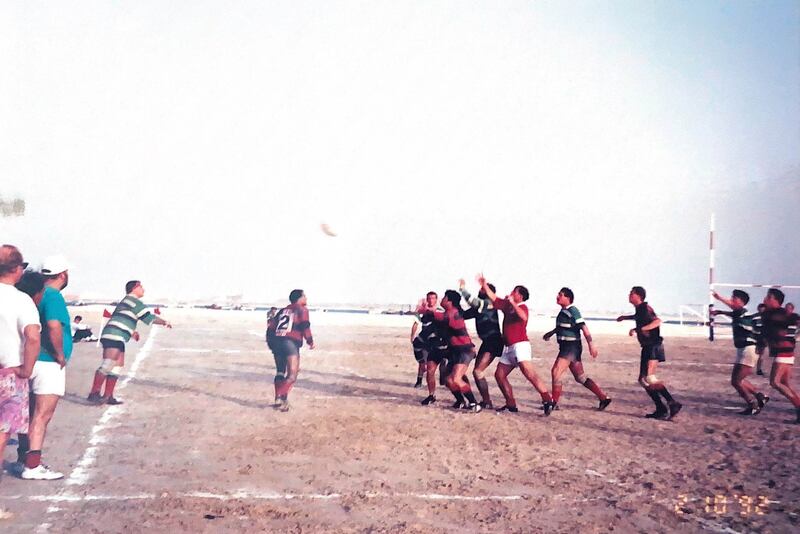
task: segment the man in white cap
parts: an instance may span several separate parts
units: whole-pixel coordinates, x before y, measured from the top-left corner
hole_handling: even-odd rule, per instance
[[[72,352],[72,341],[69,314],[61,291],[68,285],[69,277],[68,273],[69,265],[62,255],[47,257],[42,263],[41,272],[45,279],[45,289],[38,307],[42,329],[41,350],[31,376],[31,388],[34,395],[35,405],[29,431],[30,448],[25,457],[25,465],[20,477],[27,480],[53,480],[63,478],[63,474],[55,471],[41,463],[42,447],[47,427],[53,415],[59,400],[65,393],[66,376],[65,367]]]
[[[18,249],[11,245],[1,245],[0,250],[0,462],[10,433],[28,432],[28,379],[40,350],[40,330],[39,315],[33,302],[29,296],[14,287],[20,280],[27,265]]]

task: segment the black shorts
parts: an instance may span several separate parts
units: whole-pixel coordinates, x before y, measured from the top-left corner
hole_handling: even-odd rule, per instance
[[[413,340],[412,344],[414,356],[417,362],[420,363],[427,361],[429,353],[428,345],[418,337]]]
[[[448,358],[449,347],[445,346],[436,346],[434,347],[430,347],[428,352],[427,359],[428,362],[433,362],[439,364],[444,360]]]
[[[566,341],[562,342],[559,342],[559,350],[558,357],[566,359],[572,362],[581,362],[582,350],[582,343],[579,341]]]
[[[276,357],[286,358],[290,356],[295,356],[299,355],[299,348],[296,342],[291,339],[284,337],[276,337],[272,339],[270,348]]]
[[[474,345],[469,345],[465,346],[451,347],[450,351],[449,362],[451,365],[462,364],[469,364],[475,357],[475,352]]]
[[[663,344],[661,343],[654,345],[642,346],[641,353],[641,360],[643,361],[656,360],[663,363],[666,359]]]
[[[101,339],[100,342],[103,349],[110,348],[117,349],[124,353],[125,351],[125,343],[117,340]]]
[[[499,336],[493,336],[483,340],[477,354],[481,356],[486,353],[490,354],[492,358],[499,357],[503,351],[504,345],[502,337],[498,335]]]

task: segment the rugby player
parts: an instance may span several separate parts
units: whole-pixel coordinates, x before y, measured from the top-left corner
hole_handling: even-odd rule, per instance
[[[732,311],[714,310],[711,314],[730,317],[732,322],[733,340],[736,351],[736,357],[731,376],[731,384],[748,405],[739,415],[758,415],[770,398],[760,392],[747,378],[752,372],[758,360],[756,349],[758,337],[757,325],[760,321],[759,314],[748,315],[745,307],[749,301],[749,294],[742,290],[736,288],[729,299],[722,296],[716,291],[712,291],[712,296],[729,307]]]
[[[619,316],[616,321],[630,320],[634,319],[637,326],[629,331],[629,336],[636,335],[641,347],[641,355],[639,375],[638,381],[654,402],[656,407],[655,411],[644,417],[671,420],[681,411],[682,405],[673,398],[664,384],[655,374],[659,362],[665,362],[665,354],[663,346],[663,339],[660,335],[660,329],[661,321],[645,300],[646,292],[642,286],[634,286],[629,293],[629,301],[635,308],[635,315]],[[667,406],[663,405],[660,400],[660,396],[664,396]]]
[[[460,304],[461,296],[455,290],[447,290],[442,300],[443,312],[430,307],[425,310],[433,315],[435,320],[447,325],[449,337],[449,371],[447,377],[447,385],[457,400],[452,408],[461,408],[468,409],[475,413],[480,412],[482,408],[478,405],[470,386],[465,377],[469,364],[475,357],[475,348],[467,331],[465,322],[461,312]]]
[[[440,378],[445,378],[446,367],[445,356],[448,349],[446,340],[442,334],[442,326],[435,318],[434,311],[443,312],[442,308],[438,307],[438,294],[433,291],[428,291],[425,300],[419,303],[417,313],[421,328],[413,343],[416,355],[417,350],[425,351],[426,379],[429,395],[421,401],[421,405],[429,405],[436,402],[435,392],[436,388],[436,371],[441,365]]]
[[[766,309],[762,316],[763,332],[770,351],[770,356],[774,358],[770,376],[770,384],[791,402],[795,408],[797,418],[795,423],[800,424],[800,395],[791,387],[791,374],[795,359],[794,354],[796,340],[791,331],[791,326],[796,325],[797,319],[790,314],[781,306],[784,300],[784,293],[776,288],[770,288],[765,297],[764,302]]]
[[[283,412],[289,412],[288,395],[296,381],[299,371],[299,354],[304,340],[308,343],[309,349],[313,350],[315,347],[310,327],[309,313],[307,307],[307,298],[302,289],[295,289],[290,292],[289,298],[290,304],[279,311],[268,329],[273,333],[272,350],[277,362],[279,358],[286,361],[286,377],[280,381],[276,389],[277,405],[278,409]]]
[[[150,312],[141,300],[145,292],[144,288],[139,280],[131,280],[126,283],[125,287],[126,295],[115,308],[111,317],[101,332],[100,342],[103,348],[101,365],[96,371],[91,389],[87,399],[92,404],[120,405],[123,401],[117,399],[112,395],[124,365],[125,345],[132,337],[138,342],[139,336],[136,327],[139,321],[149,325],[154,324],[172,328],[172,324]],[[101,390],[105,382],[105,390],[101,396]]]
[[[526,331],[528,316],[528,309],[524,302],[528,299],[529,295],[528,289],[521,285],[515,286],[512,292],[505,298],[499,298],[495,292],[488,284],[485,277],[481,274],[477,278],[482,290],[492,302],[495,308],[504,314],[502,329],[504,348],[494,376],[505,399],[505,405],[496,410],[501,411],[519,412],[508,375],[518,366],[522,373],[542,397],[544,414],[549,417],[553,406],[552,398],[544,383],[538,376],[533,367],[532,362],[531,346]]]
[[[473,376],[481,396],[480,407],[485,408],[493,408],[485,373],[487,369],[494,359],[500,356],[503,350],[503,342],[498,314],[493,303],[481,288],[476,298],[472,298],[471,294],[465,289],[465,282],[462,278],[459,282],[459,289],[462,296],[469,305],[469,309],[462,312],[464,319],[475,319],[476,329],[481,342],[473,372]],[[490,290],[495,291],[494,285],[488,284]]]
[[[591,378],[586,376],[581,359],[582,353],[581,331],[586,339],[592,358],[597,358],[598,353],[589,330],[578,309],[573,305],[574,293],[570,288],[562,287],[557,296],[556,303],[562,308],[556,318],[556,327],[542,336],[544,341],[548,341],[555,334],[559,347],[558,355],[551,370],[552,380],[552,396],[554,409],[558,409],[558,404],[563,388],[561,377],[568,367],[575,380],[594,393],[599,398],[599,405],[598,410],[604,411],[612,401]]]

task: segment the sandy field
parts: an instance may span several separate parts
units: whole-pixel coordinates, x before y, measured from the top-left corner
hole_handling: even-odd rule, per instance
[[[113,407],[87,406],[85,400],[101,350],[93,343],[78,344],[68,368],[67,392],[49,429],[43,460],[68,476],[56,482],[23,481],[6,473],[0,483],[0,506],[12,515],[0,521],[2,533],[82,532],[461,532],[797,532],[800,524],[799,427],[788,423],[794,415],[789,403],[776,395],[757,418],[735,415],[742,403],[729,384],[731,341],[706,342],[702,330],[665,329],[667,360],[659,372],[685,408],[674,422],[643,419],[652,408],[650,400],[636,383],[639,348],[626,334],[628,325],[590,322],[601,354],[597,361],[586,361],[587,373],[615,399],[606,412],[597,412],[592,393],[572,381],[566,382],[560,410],[544,418],[538,395],[517,372],[511,376],[521,413],[453,412],[449,393],[441,387],[436,404],[425,408],[418,403],[427,393],[411,387],[417,370],[408,339],[410,317],[311,317],[318,349],[302,351],[300,378],[292,394],[292,411],[283,414],[271,409],[274,363],[263,341],[264,313],[167,309],[163,316],[173,321],[175,329],[142,328],[142,342],[130,344],[126,364],[128,380],[116,393],[126,404]],[[548,376],[557,345],[540,341],[548,322],[538,318],[530,327],[537,371]],[[96,326],[100,309],[73,308]],[[497,386],[489,381],[496,404],[502,404]],[[13,462],[16,446],[8,446],[4,458]],[[753,382],[766,391],[767,380],[758,376]]]

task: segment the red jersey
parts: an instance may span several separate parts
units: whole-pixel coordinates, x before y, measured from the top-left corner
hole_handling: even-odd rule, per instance
[[[443,322],[447,327],[449,338],[449,343],[450,347],[457,347],[474,346],[467,331],[465,322],[461,313],[457,308],[453,308],[448,311],[437,311],[433,312],[435,320]]]
[[[527,324],[527,318],[524,320],[517,314],[512,304],[506,299],[496,298],[494,301],[495,308],[503,312],[504,316],[503,321],[503,339],[506,346],[525,341],[529,341],[526,330]],[[517,305],[528,315],[528,308],[523,302]]]
[[[310,328],[309,313],[306,307],[300,305],[296,303],[285,307],[279,311],[275,317],[268,323],[268,333],[272,333],[275,337],[284,337],[292,340],[301,348],[304,339],[310,344],[314,343]]]

